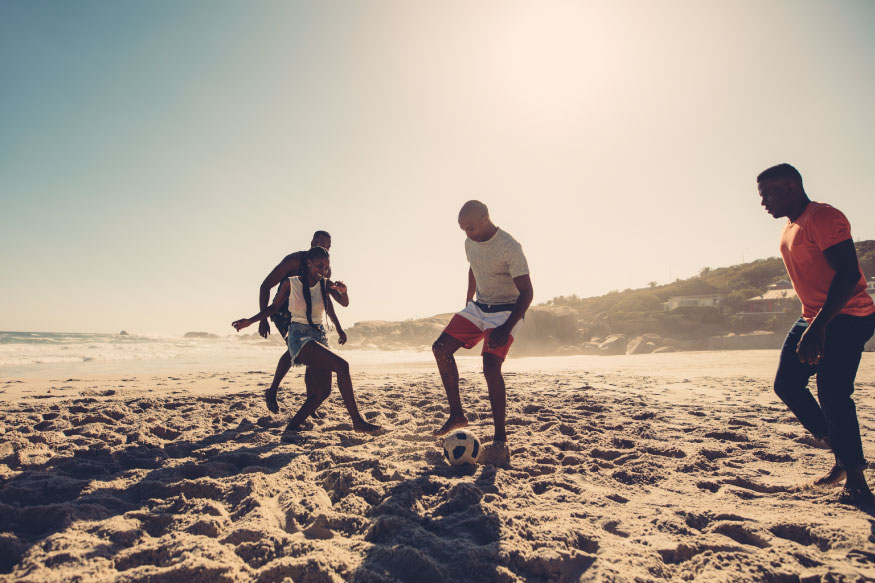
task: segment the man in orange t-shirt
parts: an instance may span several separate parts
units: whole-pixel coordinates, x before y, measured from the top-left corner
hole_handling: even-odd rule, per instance
[[[867,466],[863,455],[859,424],[853,399],[854,381],[864,346],[875,330],[875,304],[866,291],[866,282],[856,254],[848,220],[840,211],[828,205],[810,200],[804,190],[801,175],[790,164],[780,164],[764,171],[756,178],[762,204],[774,218],[788,217],[780,242],[781,253],[788,273],[803,307],[802,317],[792,327],[784,343],[774,386],[775,391],[812,435],[830,446],[836,458],[834,469],[815,483],[819,485],[834,485],[845,479],[843,498],[858,504],[875,504],[875,500],[862,472]],[[817,374],[817,402],[807,387],[810,376]]]

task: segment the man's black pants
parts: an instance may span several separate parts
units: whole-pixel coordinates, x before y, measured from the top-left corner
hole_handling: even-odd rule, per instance
[[[811,365],[800,362],[796,352],[797,345],[808,324],[802,317],[791,328],[784,342],[774,385],[775,392],[784,401],[806,429],[818,438],[828,437],[840,464],[847,470],[857,470],[866,466],[855,405],[852,396],[855,378],[865,344],[875,331],[875,314],[862,317],[839,314],[827,326],[824,353],[819,364]],[[811,376],[816,374],[818,401],[813,397],[807,386]]]

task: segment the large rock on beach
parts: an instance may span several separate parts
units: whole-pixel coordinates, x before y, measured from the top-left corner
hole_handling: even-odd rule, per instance
[[[599,343],[595,342],[585,342],[580,346],[582,354],[591,355],[596,355],[600,353],[599,347]]]
[[[196,338],[203,339],[214,338],[218,338],[218,335],[210,333],[193,331],[191,332],[187,332],[184,334],[184,338]]]
[[[626,339],[625,335],[619,334],[609,335],[599,346],[600,354],[605,355],[613,355],[624,354],[626,351]]]
[[[578,316],[575,310],[566,306],[552,307],[546,305],[528,309],[519,335],[522,338],[529,338],[533,339],[551,337],[556,338],[559,342],[567,344],[576,344],[578,340]]]
[[[777,349],[782,346],[785,336],[784,334],[779,334],[767,331],[758,331],[748,334],[733,334],[722,336],[715,336],[708,339],[707,345],[707,349],[712,350],[740,350],[763,349]]]
[[[574,355],[583,354],[583,348],[579,346],[571,345],[563,345],[556,350],[556,354],[564,356],[570,355]]]
[[[644,354],[652,352],[659,344],[661,338],[655,334],[645,334],[633,338],[627,343],[626,350],[626,355]]]

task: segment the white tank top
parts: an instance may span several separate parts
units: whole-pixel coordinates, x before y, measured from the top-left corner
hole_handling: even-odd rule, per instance
[[[289,309],[291,316],[291,321],[305,324],[309,324],[306,313],[306,304],[303,292],[303,285],[299,276],[293,276],[289,278],[290,286]],[[324,304],[320,287],[320,282],[318,282],[310,288],[311,306],[311,319],[313,323],[318,325],[322,322],[324,313]]]

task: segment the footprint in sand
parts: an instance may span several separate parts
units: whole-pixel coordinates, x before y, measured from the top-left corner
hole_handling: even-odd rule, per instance
[[[571,426],[567,424],[560,424],[558,429],[560,433],[566,436],[571,437],[577,435],[577,431]]]
[[[709,461],[713,461],[716,459],[724,458],[728,456],[728,454],[726,451],[703,448],[699,453]]]
[[[732,485],[759,493],[768,494],[782,492],[794,491],[796,487],[791,487],[775,485],[760,484],[748,479],[740,477],[730,478],[722,481],[725,484]]]
[[[745,548],[732,545],[696,544],[690,545],[683,543],[668,548],[656,549],[665,564],[672,565],[680,564],[690,560],[703,553],[710,551],[713,553],[731,553],[744,552]]]
[[[695,485],[700,489],[707,490],[713,493],[719,492],[721,485],[717,483],[709,481],[700,481]]]
[[[715,525],[711,531],[725,536],[739,543],[760,548],[767,548],[771,546],[766,538],[744,525],[734,522],[723,522]]]
[[[649,411],[644,412],[632,415],[631,419],[638,420],[647,420],[656,417],[656,413]]]
[[[715,431],[711,432],[705,433],[705,437],[706,437],[723,441],[740,442],[748,442],[749,438],[745,434],[733,431]]]
[[[620,522],[617,520],[611,520],[603,524],[602,528],[606,531],[617,536],[624,538],[628,538],[630,535],[629,533],[620,529],[619,526]]]
[[[560,441],[554,442],[551,445],[560,451],[565,452],[571,451],[578,452],[583,450],[581,444],[576,441],[564,440]]]
[[[847,559],[861,564],[868,565],[875,564],[875,553],[860,549],[852,549],[847,554]]]
[[[645,447],[644,451],[650,454],[659,456],[679,459],[687,457],[687,455],[684,451],[678,448],[668,447],[670,448],[652,447]]]
[[[575,467],[585,463],[585,459],[581,457],[572,454],[568,454],[561,457],[560,464],[564,467]]]
[[[611,442],[614,447],[622,449],[633,449],[636,445],[634,441],[627,439],[616,437],[614,437]],[[618,428],[618,429],[622,430],[622,427]]]
[[[776,463],[784,463],[795,462],[796,458],[793,455],[772,453],[768,451],[758,450],[753,452],[753,455],[759,459],[764,461]]]
[[[822,552],[826,552],[833,548],[835,542],[841,542],[842,537],[834,532],[834,541],[814,530],[816,529],[808,525],[800,524],[784,523],[772,526],[769,530],[774,536],[784,539],[789,540],[804,546],[815,546]]]
[[[624,454],[624,452],[616,450],[606,450],[595,448],[590,452],[590,456],[594,458],[603,460],[612,461],[618,458]]]

